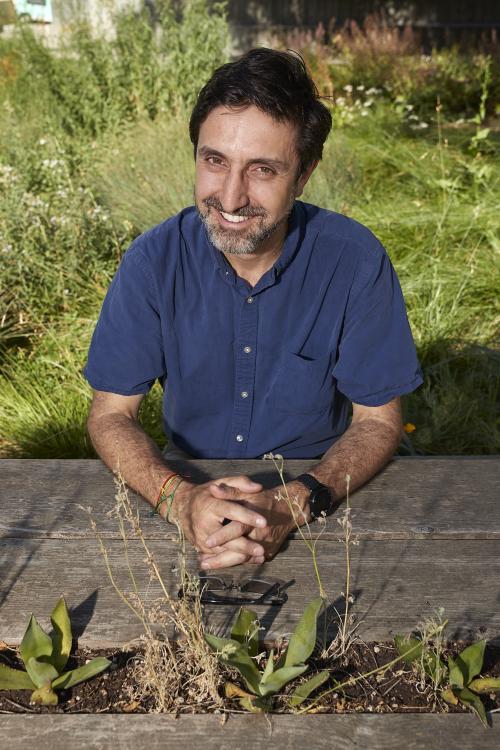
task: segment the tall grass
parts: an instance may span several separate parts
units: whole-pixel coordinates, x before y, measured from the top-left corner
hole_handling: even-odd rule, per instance
[[[194,13],[190,37],[181,38],[183,20],[175,20],[178,32],[169,54],[144,17],[122,16],[115,41],[94,40],[87,29],[80,26],[59,55],[48,52],[23,29],[20,37],[0,46],[0,68],[11,71],[0,86],[0,146],[0,248],[2,292],[0,296],[0,455],[51,457],[73,457],[93,455],[83,429],[91,392],[80,373],[104,293],[122,254],[132,237],[192,202],[193,156],[186,129],[190,98],[208,74],[208,66],[224,60],[225,25],[221,14],[211,17],[209,53],[202,43],[205,2],[186,3],[185,14]],[[498,138],[491,120],[489,133],[480,143],[473,141],[478,125],[461,118],[443,119],[443,110],[416,114],[412,105],[354,83],[345,86],[332,104],[335,128],[326,145],[324,158],[306,190],[305,200],[347,214],[371,227],[387,248],[403,285],[410,319],[426,379],[423,388],[405,399],[405,418],[417,426],[411,437],[413,451],[429,453],[494,453],[500,449],[498,429],[498,387],[500,371],[497,334],[499,325],[498,282],[500,179],[498,169]],[[146,429],[161,444],[161,391],[157,386],[145,402],[141,416]],[[69,58],[66,84],[59,86],[59,67]],[[153,67],[140,75],[146,57]],[[78,60],[85,75],[75,71]],[[81,84],[81,107],[76,95]],[[36,83],[28,79],[37,70]]]

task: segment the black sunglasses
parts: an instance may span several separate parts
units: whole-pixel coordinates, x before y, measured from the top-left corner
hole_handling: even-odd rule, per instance
[[[199,575],[200,602],[210,604],[259,604],[280,606],[286,602],[288,598],[284,588],[285,582],[279,579],[263,578],[244,578],[240,580],[214,575]],[[182,586],[178,593],[179,598],[190,595]]]

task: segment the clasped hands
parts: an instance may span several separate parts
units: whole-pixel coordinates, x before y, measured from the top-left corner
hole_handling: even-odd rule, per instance
[[[305,519],[300,507],[291,509],[286,499],[277,499],[279,488],[266,489],[246,476],[232,476],[198,485],[183,481],[176,493],[172,517],[179,522],[185,535],[197,549],[200,566],[204,569],[224,568],[246,563],[261,564],[275,555],[292,529],[296,526],[295,517],[302,524]]]

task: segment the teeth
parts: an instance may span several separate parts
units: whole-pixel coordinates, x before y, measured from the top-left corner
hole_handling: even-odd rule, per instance
[[[229,214],[221,211],[221,215],[228,221],[234,223],[240,223],[247,220],[249,218],[247,217]]]

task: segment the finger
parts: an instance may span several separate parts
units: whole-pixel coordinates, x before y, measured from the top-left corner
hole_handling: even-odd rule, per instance
[[[235,521],[231,521],[227,524],[224,524],[220,530],[209,535],[206,540],[205,545],[210,548],[220,546],[226,544],[230,541],[239,538],[252,531],[254,527],[242,524]]]
[[[213,547],[210,544],[210,552],[204,552],[203,554],[209,556],[223,552],[227,550],[237,551],[250,556],[261,556],[265,554],[264,547],[254,541],[250,540],[246,537],[243,536],[236,539],[229,540],[226,544]]]
[[[248,561],[249,557],[248,555],[229,550],[226,551],[214,556],[200,556],[201,564],[201,568],[204,570],[210,570],[230,567],[244,563]]]
[[[262,528],[266,526],[267,522],[265,517],[241,504],[233,501],[223,501],[217,504],[217,513],[221,518],[221,524],[223,519],[228,518],[233,521],[237,521],[244,525],[254,528]],[[223,529],[228,529],[231,524],[227,524]]]
[[[232,476],[221,478],[215,481],[218,484],[224,484],[230,486],[236,487],[243,492],[255,493],[263,490],[263,485],[250,479],[248,476],[242,475],[237,476]]]

